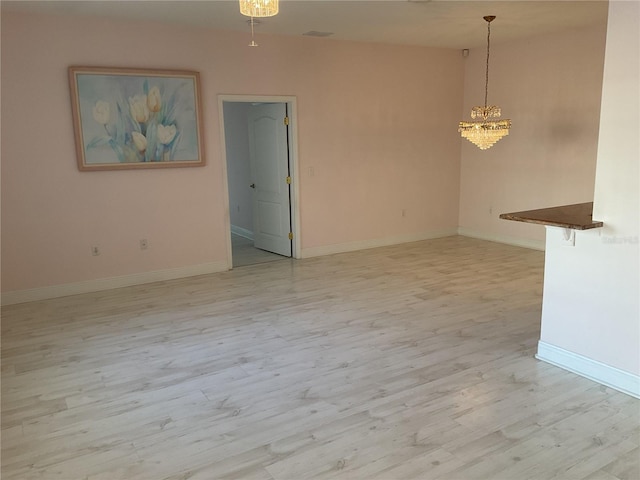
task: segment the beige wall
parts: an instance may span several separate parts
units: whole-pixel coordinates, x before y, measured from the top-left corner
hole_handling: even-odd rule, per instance
[[[6,292],[191,267],[189,272],[222,270],[227,267],[227,237],[221,145],[217,94],[294,95],[298,100],[299,180],[302,254],[326,247],[430,236],[433,232],[456,231],[458,217],[460,142],[454,127],[462,107],[463,64],[459,51],[353,43],[309,38],[260,37],[260,48],[247,48],[248,35],[187,27],[75,17],[27,15],[2,12],[2,290]],[[128,66],[200,70],[208,163],[207,167],[140,171],[80,172],[76,169],[67,72],[68,65]],[[147,237],[150,248],[141,252],[138,241]],[[103,254],[91,257],[90,246],[99,245]]]
[[[462,146],[460,212],[460,233],[539,248],[544,248],[544,227],[502,220],[497,217],[502,213],[593,201],[606,26],[606,17],[599,26],[551,34],[507,44],[500,43],[500,17],[492,25],[489,90],[488,103],[501,106],[503,117],[512,119],[511,133],[488,150],[482,152],[466,140]],[[486,48],[471,50],[466,62],[463,118],[470,118],[471,107],[484,103]]]

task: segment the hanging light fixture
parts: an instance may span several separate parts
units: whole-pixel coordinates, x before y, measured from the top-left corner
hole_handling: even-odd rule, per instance
[[[257,47],[259,46],[255,41],[254,25],[256,25],[260,22],[256,21],[252,16],[249,22],[251,29],[251,41],[249,45],[248,43],[248,46],[253,47]]]
[[[278,14],[279,8],[279,0],[239,0],[240,11],[243,15],[251,17],[270,17]]]
[[[250,22],[252,39],[249,45],[251,47],[256,47],[259,45],[255,42],[254,33],[254,26],[258,23],[253,20],[258,17],[266,17],[275,16],[279,11],[279,0],[239,0],[240,10],[241,14],[250,17]]]
[[[484,106],[474,106],[471,111],[471,117],[475,120],[470,122],[460,121],[458,130],[463,138],[465,138],[477,146],[482,150],[488,149],[505,136],[509,134],[509,130],[511,126],[511,120],[507,119],[495,120],[501,118],[501,111],[500,107],[493,105],[488,105],[487,99],[488,95],[489,62],[490,46],[490,23],[497,17],[493,16],[485,16],[484,19],[487,23],[488,32],[487,41],[486,73],[485,78],[485,97]]]

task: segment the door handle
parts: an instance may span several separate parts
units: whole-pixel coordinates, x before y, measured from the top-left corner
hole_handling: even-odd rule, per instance
[[[255,183],[253,183],[250,185],[250,189],[251,188],[255,189],[256,188]]]

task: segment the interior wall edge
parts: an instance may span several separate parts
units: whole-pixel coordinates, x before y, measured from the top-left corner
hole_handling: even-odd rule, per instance
[[[130,286],[228,271],[229,267],[228,262],[220,261],[203,264],[115,277],[94,279],[86,281],[4,292],[1,297],[1,306],[10,305],[114,289]],[[456,229],[447,229],[430,231],[407,235],[314,247],[303,249],[300,258],[309,258],[414,242],[458,235],[520,247],[543,251],[545,247],[544,243],[522,238],[490,235],[480,232],[460,227]],[[247,238],[251,232],[232,226],[232,232]]]
[[[539,340],[536,358],[543,361],[564,369],[609,387],[621,392],[640,399],[640,376],[619,369],[603,363],[545,342]]]
[[[493,234],[463,227],[458,227],[458,233],[459,235],[483,240],[506,244],[508,245],[532,249],[541,251],[545,251],[545,240],[536,240],[528,238],[517,237]]]
[[[221,272],[230,270],[226,261],[219,261],[204,264],[161,270],[107,278],[102,278],[73,283],[54,285],[30,289],[3,292],[1,296],[1,305],[3,306],[55,298],[101,291],[156,282]]]
[[[251,240],[255,239],[254,238],[254,232],[249,230],[232,224],[231,227],[231,233],[242,237]]]
[[[457,229],[443,229],[399,236],[365,240],[359,241],[305,248],[302,249],[300,258],[308,258],[334,254],[350,252],[367,249],[420,241],[457,235]]]

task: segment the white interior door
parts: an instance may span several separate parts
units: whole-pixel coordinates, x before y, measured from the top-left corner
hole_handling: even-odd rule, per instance
[[[253,105],[248,114],[250,155],[253,195],[254,247],[289,257],[292,255],[292,243],[289,237],[291,230],[290,185],[287,181],[289,170],[287,128],[285,124],[286,103]]]

